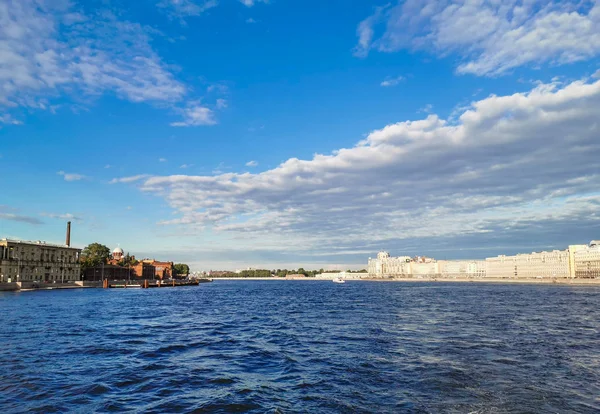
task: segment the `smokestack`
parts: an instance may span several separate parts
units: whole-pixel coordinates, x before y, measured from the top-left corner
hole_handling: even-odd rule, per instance
[[[68,247],[70,247],[71,240],[70,242],[71,235],[71,223],[69,220],[67,223],[66,241],[67,248]]]

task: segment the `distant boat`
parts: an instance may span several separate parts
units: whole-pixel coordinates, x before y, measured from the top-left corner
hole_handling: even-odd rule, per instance
[[[341,283],[341,284],[345,283],[345,280],[340,277],[336,277],[338,278],[334,278],[333,281],[335,283]]]

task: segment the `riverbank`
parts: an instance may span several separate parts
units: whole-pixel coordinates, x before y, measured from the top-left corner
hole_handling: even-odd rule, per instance
[[[456,278],[404,278],[382,279],[370,278],[368,279],[361,279],[366,281],[381,282],[430,282],[467,283],[518,284],[569,285],[600,285],[600,279],[507,279],[496,279],[498,278],[482,279]]]
[[[0,291],[20,291],[47,290],[70,289],[93,288],[98,288],[102,287],[102,282],[80,281],[74,281],[67,283],[55,283],[33,282],[22,282],[0,283]]]
[[[458,278],[432,278],[425,277],[421,278],[385,278],[387,279],[378,278],[344,279],[349,282],[356,281],[381,282],[389,283],[390,282],[408,282],[431,283],[447,282],[452,283],[476,283],[509,284],[527,284],[580,285],[600,285],[600,279],[507,279],[498,279],[494,278],[486,279]],[[331,281],[331,279],[313,278],[299,278],[295,279],[277,278],[213,278],[213,280],[229,280],[242,281],[246,280],[255,281],[261,281],[265,280],[270,281]]]
[[[54,283],[32,282],[22,282],[0,283],[0,291],[6,291],[23,292],[41,290],[75,289],[90,288],[146,288],[196,286],[202,283],[210,282],[210,279],[198,279],[189,281],[177,280],[165,281],[161,282],[157,281],[131,281],[127,280],[119,281],[105,281],[105,284],[101,281],[72,281],[68,283]]]

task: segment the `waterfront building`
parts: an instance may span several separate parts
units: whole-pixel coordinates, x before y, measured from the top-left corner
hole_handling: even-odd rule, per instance
[[[569,250],[555,250],[553,251],[533,252],[530,254],[519,254],[512,256],[507,256],[503,255],[486,259],[486,278],[522,278],[526,279],[543,278],[566,278],[570,277],[569,255]]]
[[[576,278],[600,278],[600,241],[594,240],[589,243],[589,245],[577,249],[574,253],[574,273]]]
[[[439,263],[432,259],[425,261],[412,261],[407,264],[410,270],[410,274],[414,276],[425,276],[434,277],[439,276],[440,272]]]
[[[514,256],[498,255],[500,256],[485,259],[486,265],[486,272],[485,277],[490,278],[517,278],[516,266],[514,262]]]
[[[483,260],[445,260],[443,261],[439,261],[439,269],[442,277],[457,278],[482,278],[486,277],[486,262]]]
[[[171,279],[173,276],[173,272],[174,262],[167,262],[157,261],[154,259],[144,259],[141,263],[147,264],[154,267],[155,278],[162,279]]]
[[[102,281],[103,279],[114,280],[126,280],[130,279],[131,275],[130,270],[126,267],[119,266],[111,264],[107,264],[105,265],[86,269],[83,273],[83,280],[88,281]]]
[[[80,280],[80,257],[81,249],[71,247],[67,245],[59,245],[38,241],[25,241],[5,239],[0,239],[0,282],[63,282]]]
[[[158,261],[154,259],[144,259],[140,261],[136,260],[135,256],[126,256],[122,248],[118,246],[111,252],[111,257],[108,261],[108,265],[118,265],[123,263],[124,259],[129,258],[128,263],[123,265],[127,272],[125,279],[137,278],[138,279],[171,279],[173,275],[174,262],[168,262]],[[120,272],[115,272],[115,277],[119,277],[123,274]],[[123,279],[114,279],[118,281]]]
[[[412,260],[410,256],[391,257],[388,252],[383,251],[378,253],[377,258],[373,259],[369,257],[368,266],[368,272],[371,277],[390,277],[404,275],[410,275],[411,271],[410,264]]]
[[[112,260],[116,262],[123,260],[124,256],[124,252],[119,246],[113,250],[112,253]]]
[[[369,276],[382,278],[391,277],[417,277],[424,276],[448,278],[456,278],[460,277],[471,278],[506,279],[531,279],[600,278],[600,241],[591,241],[588,245],[571,245],[565,250],[534,252],[527,254],[519,254],[511,256],[501,255],[480,260],[437,261],[431,258],[421,257],[410,258],[409,256],[391,257],[388,252],[380,252],[375,259],[369,258],[368,267]]]

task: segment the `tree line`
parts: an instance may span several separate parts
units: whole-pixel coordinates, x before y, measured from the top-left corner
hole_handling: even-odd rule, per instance
[[[322,268],[318,270],[306,270],[302,267],[297,269],[276,269],[272,270],[264,269],[259,269],[245,270],[238,272],[227,272],[219,275],[219,277],[224,277],[253,278],[257,277],[261,278],[274,277],[285,277],[289,275],[294,275],[301,274],[307,277],[314,277],[319,274],[324,273],[340,273],[341,270],[331,270],[326,271]],[[367,273],[365,269],[355,271],[347,270],[348,273]]]

